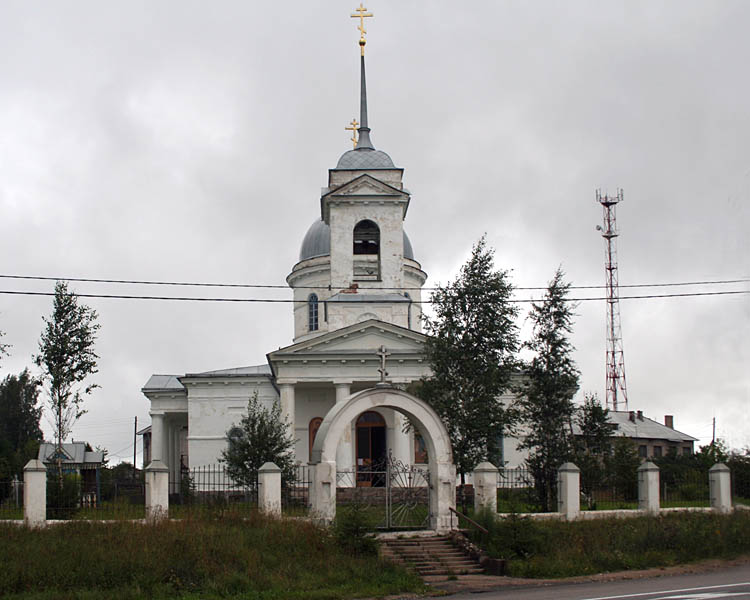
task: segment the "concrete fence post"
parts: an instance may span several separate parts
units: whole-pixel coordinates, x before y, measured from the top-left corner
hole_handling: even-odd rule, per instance
[[[281,516],[281,470],[274,462],[267,462],[258,470],[258,505],[260,510],[268,515],[277,516]]]
[[[47,470],[45,465],[40,461],[36,459],[32,459],[24,466],[24,484],[23,488],[24,512],[24,522],[30,527],[42,527],[46,525],[46,490]]]
[[[570,462],[562,464],[558,469],[558,512],[562,514],[566,520],[573,520],[579,517],[580,513],[580,469],[574,464]]]
[[[722,463],[717,463],[709,469],[710,506],[716,511],[724,513],[731,512],[732,508],[730,470],[726,464]]]
[[[637,468],[638,484],[638,509],[649,513],[658,514],[660,510],[660,484],[659,467],[650,461],[646,461]]]
[[[145,503],[146,519],[155,520],[168,517],[169,507],[169,469],[162,461],[157,459],[152,461],[145,469],[145,488],[146,494]]]
[[[474,496],[474,510],[478,511],[483,508],[488,510],[494,514],[497,512],[497,491],[499,470],[495,466],[488,462],[482,462],[473,470]]]

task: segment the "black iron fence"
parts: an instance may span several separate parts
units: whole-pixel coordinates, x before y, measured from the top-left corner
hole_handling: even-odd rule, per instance
[[[102,481],[99,477],[92,483],[77,474],[67,473],[60,477],[57,472],[49,471],[47,475],[47,518],[55,520],[107,520],[140,519],[145,517],[145,486],[142,478],[121,480],[107,478]]]
[[[534,479],[529,469],[520,467],[518,468],[504,468],[499,470],[498,476],[497,509],[501,513],[519,512],[517,513],[539,512],[539,506],[536,500]]]
[[[660,472],[660,495],[661,507],[666,508],[698,506],[710,506],[709,477],[707,471],[699,469],[682,469],[675,472],[664,471]]]
[[[601,469],[583,469],[581,473],[580,488],[581,492],[580,501],[581,510],[590,510],[638,509],[638,470],[626,471],[620,470],[614,473],[609,473]]]
[[[171,479],[169,485],[170,517],[177,518],[199,511],[209,511],[213,513],[225,513],[240,514],[258,509],[258,492],[259,488],[257,479],[238,481],[232,478],[223,464],[214,464],[182,469],[178,479]],[[296,465],[292,481],[283,481],[281,499],[282,511],[289,513],[306,513],[309,500],[310,473],[307,465]]]
[[[23,519],[23,482],[15,477],[14,479],[5,481],[0,481],[0,520],[19,520]]]
[[[730,461],[729,465],[731,470],[732,501],[734,505],[741,505],[750,506],[750,457],[746,456],[742,456],[741,458]]]

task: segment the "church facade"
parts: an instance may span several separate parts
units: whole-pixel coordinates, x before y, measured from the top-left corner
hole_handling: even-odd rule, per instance
[[[403,228],[411,198],[403,183],[403,169],[395,166],[389,155],[373,147],[368,128],[364,52],[361,58],[361,108],[356,148],[345,152],[328,174],[327,183],[320,196],[319,212],[302,241],[299,260],[285,279],[293,292],[294,339],[291,344],[268,353],[266,364],[179,375],[152,375],[141,390],[150,402],[151,425],[149,459],[163,461],[170,469],[171,479],[176,482],[181,468],[217,464],[226,445],[226,433],[246,412],[248,399],[255,394],[268,406],[278,402],[293,431],[296,461],[308,463],[317,429],[330,408],[380,381],[384,359],[389,382],[402,388],[430,373],[424,354],[425,336],[421,331],[422,288],[427,278]],[[389,408],[362,412],[340,439],[336,456],[339,471],[365,469],[389,454],[408,465],[426,461],[419,435],[408,429],[401,414]]]

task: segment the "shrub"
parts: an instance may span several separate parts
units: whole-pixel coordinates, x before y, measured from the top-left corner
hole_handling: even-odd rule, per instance
[[[55,475],[48,474],[47,483],[47,519],[71,519],[80,508],[81,488],[81,476],[73,474],[63,474],[62,481]]]
[[[377,553],[377,542],[369,532],[371,528],[366,506],[360,503],[352,503],[345,507],[341,507],[336,516],[333,531],[339,546],[357,556],[373,555]]]

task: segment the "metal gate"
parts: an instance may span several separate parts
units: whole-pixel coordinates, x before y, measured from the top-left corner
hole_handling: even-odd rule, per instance
[[[362,466],[355,470],[341,471],[337,473],[337,511],[357,510],[362,512],[371,528],[385,530],[424,529],[429,527],[431,510],[430,501],[430,477],[427,465],[409,465],[389,456],[376,465]]]

